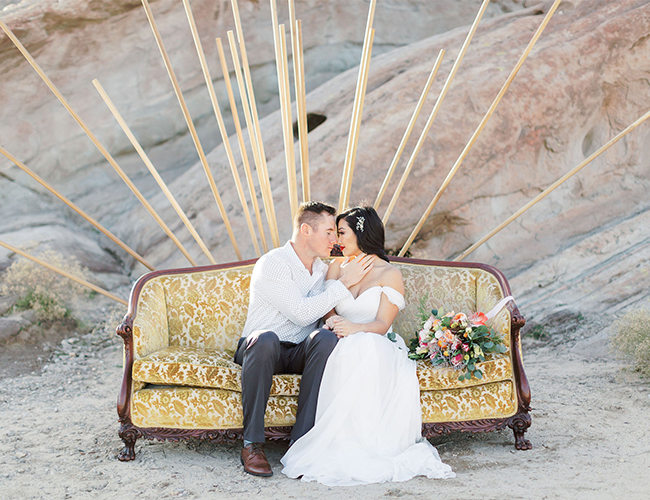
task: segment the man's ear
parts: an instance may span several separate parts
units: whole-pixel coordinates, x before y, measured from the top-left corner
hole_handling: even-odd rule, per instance
[[[313,229],[309,224],[305,223],[302,223],[300,227],[300,233],[305,236],[309,236],[313,231]]]

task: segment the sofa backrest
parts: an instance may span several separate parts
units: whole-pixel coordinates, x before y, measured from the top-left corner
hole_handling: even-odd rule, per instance
[[[445,311],[463,312],[468,313],[477,311],[488,312],[505,296],[496,276],[486,270],[476,267],[450,267],[397,262],[393,264],[401,270],[404,281],[406,306],[398,315],[393,326],[394,331],[402,336],[407,343],[421,327],[421,308],[429,313],[431,309],[439,309],[443,307]],[[509,313],[495,318],[494,327],[499,330],[506,328],[509,332]]]
[[[213,270],[166,274],[155,277],[146,282],[141,290],[136,322],[144,320],[141,315],[158,315],[157,328],[147,328],[158,337],[154,344],[160,348],[172,345],[221,348],[234,352],[243,329],[248,309],[248,292],[253,264]],[[397,262],[396,266],[400,269],[404,278],[406,307],[398,316],[394,324],[394,331],[399,334],[408,342],[420,325],[419,303],[425,297],[424,306],[427,310],[444,307],[446,311],[471,312],[478,310],[486,313],[503,298],[503,291],[495,275],[479,267],[453,267]],[[504,332],[509,332],[509,313],[505,311],[496,318],[495,328]]]

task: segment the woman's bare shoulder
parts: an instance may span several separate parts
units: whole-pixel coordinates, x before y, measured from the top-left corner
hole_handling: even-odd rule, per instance
[[[380,280],[382,286],[388,286],[394,289],[403,294],[404,290],[403,280],[401,272],[398,268],[394,266],[387,262],[386,265],[381,267],[380,272],[381,270]]]

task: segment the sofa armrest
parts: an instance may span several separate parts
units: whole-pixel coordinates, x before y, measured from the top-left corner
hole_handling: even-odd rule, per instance
[[[169,346],[169,337],[166,301],[164,287],[155,279],[149,279],[145,276],[134,285],[129,302],[129,310],[122,323],[117,329],[117,334],[124,340],[123,379],[118,401],[118,415],[121,421],[129,418],[129,402],[133,383],[132,376],[132,367],[135,360]]]
[[[166,300],[164,288],[158,279],[151,279],[144,284],[137,297],[133,296],[130,298],[137,301],[133,310],[133,334],[134,360],[144,357],[169,346],[169,331]]]

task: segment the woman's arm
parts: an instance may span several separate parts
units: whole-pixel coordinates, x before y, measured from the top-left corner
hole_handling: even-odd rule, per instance
[[[329,265],[328,270],[326,276],[326,280],[334,280],[339,278],[340,272],[340,266],[343,261],[343,258],[339,257],[333,259]],[[333,308],[323,316],[323,320],[325,321],[329,318],[335,315],[335,309]],[[325,323],[326,328],[330,327]]]
[[[375,320],[368,323],[353,323],[340,316],[331,316],[328,323],[333,331],[340,337],[344,337],[361,331],[372,332],[382,335],[386,334],[396,317],[399,311],[398,307],[389,301],[386,295],[382,293],[380,304]],[[386,270],[380,278],[381,282],[381,286],[389,286],[404,295],[404,288],[401,273],[398,269],[391,267]]]

